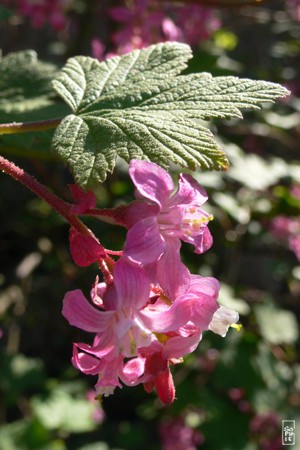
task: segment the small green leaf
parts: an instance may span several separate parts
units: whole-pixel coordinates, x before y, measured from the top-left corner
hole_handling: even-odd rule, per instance
[[[35,52],[31,50],[21,52],[11,53],[5,56],[0,62],[0,113],[4,113],[11,114],[29,111],[49,104],[53,102],[50,98],[53,94],[53,90],[51,85],[51,81],[56,75],[57,69],[54,65],[39,61]]]
[[[137,50],[124,56],[110,59],[102,63],[87,57],[79,57],[71,58],[53,83],[55,89],[73,110],[73,114],[66,117],[56,130],[53,141],[53,149],[70,167],[77,183],[87,190],[97,183],[104,181],[108,172],[113,172],[116,157],[120,156],[129,162],[132,158],[147,159],[166,167],[172,162],[184,168],[194,170],[198,167],[219,170],[228,167],[228,162],[224,153],[215,141],[211,132],[198,119],[241,117],[240,109],[256,109],[262,102],[271,101],[288,93],[286,89],[276,84],[233,77],[213,77],[207,73],[187,75],[178,75],[186,66],[187,61],[191,56],[190,48],[184,44],[168,43],[152,46],[143,50]]]

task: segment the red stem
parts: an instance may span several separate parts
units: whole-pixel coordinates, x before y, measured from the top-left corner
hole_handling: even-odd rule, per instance
[[[0,170],[6,173],[29,189],[45,201],[70,224],[72,228],[76,229],[79,233],[91,236],[99,242],[92,232],[76,215],[71,212],[72,204],[66,202],[54,194],[32,176],[25,172],[25,171],[3,157],[0,155]],[[107,254],[105,259],[98,261],[102,273],[107,284],[111,284],[113,280],[112,273],[114,264],[114,260],[108,254],[121,256],[122,252],[117,252],[106,250]]]

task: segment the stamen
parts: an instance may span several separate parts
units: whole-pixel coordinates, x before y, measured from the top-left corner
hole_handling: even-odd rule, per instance
[[[229,326],[235,329],[236,329],[237,332],[239,332],[243,326],[242,324],[236,324],[234,323]]]

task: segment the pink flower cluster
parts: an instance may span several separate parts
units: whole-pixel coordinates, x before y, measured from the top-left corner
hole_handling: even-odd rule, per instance
[[[172,403],[175,397],[175,389],[170,367],[181,362],[183,357],[196,349],[204,331],[210,330],[224,337],[230,325],[238,320],[238,313],[219,306],[217,302],[219,283],[215,278],[191,274],[180,258],[181,240],[193,245],[196,253],[201,254],[211,246],[212,238],[207,226],[211,216],[201,208],[208,197],[203,189],[190,175],[180,175],[178,189],[174,194],[174,182],[167,172],[154,163],[132,159],[129,172],[136,189],[136,200],[121,210],[128,230],[123,253],[116,263],[109,259],[111,269],[110,276],[100,283],[97,279],[91,291],[91,303],[86,299],[81,290],[75,290],[67,293],[64,299],[63,314],[70,324],[95,335],[92,345],[81,343],[74,343],[72,363],[84,373],[99,376],[95,387],[97,394],[106,396],[113,393],[116,387],[134,386],[142,383],[146,391],[151,392],[155,387],[160,400],[166,404]],[[80,242],[80,236],[72,231],[71,236],[71,251],[77,264],[84,265],[100,258],[104,250],[101,245],[90,244],[89,239]],[[77,245],[84,248],[81,260],[80,251],[74,251]],[[87,256],[90,248],[92,256]]]
[[[49,24],[55,31],[60,31],[65,27],[66,23],[66,18],[65,13],[66,9],[71,5],[72,0],[15,0],[15,2],[8,2],[8,6],[15,6],[20,14],[30,19],[31,23],[34,28],[42,28],[45,24]],[[16,5],[11,5],[13,3]]]
[[[220,22],[214,11],[195,4],[187,5],[168,2],[162,2],[150,0],[133,0],[129,2],[121,2],[122,5],[109,8],[108,13],[110,17],[117,25],[117,30],[112,33],[111,38],[113,45],[111,54],[121,54],[129,52],[135,49],[142,48],[158,42],[171,41],[178,41],[196,45],[200,42],[208,38],[214,31],[220,27]],[[103,45],[98,39],[93,39],[92,44],[93,56],[102,59],[104,50]]]

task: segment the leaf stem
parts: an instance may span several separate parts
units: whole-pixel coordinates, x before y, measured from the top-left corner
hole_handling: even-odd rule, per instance
[[[35,131],[43,131],[55,128],[59,125],[63,118],[54,118],[40,121],[28,122],[14,122],[10,123],[0,124],[0,135],[9,134],[16,134]]]

